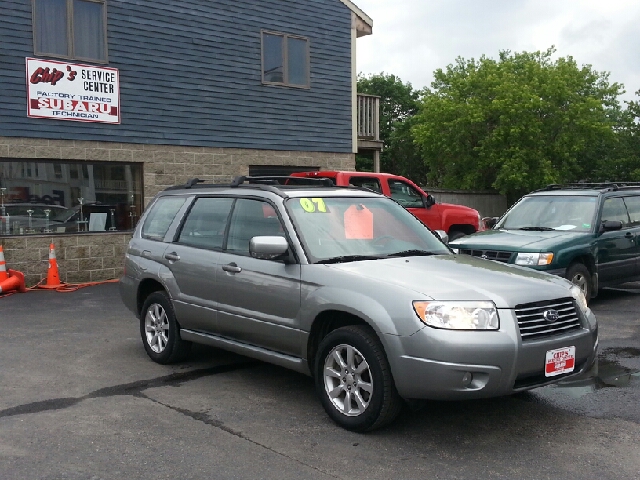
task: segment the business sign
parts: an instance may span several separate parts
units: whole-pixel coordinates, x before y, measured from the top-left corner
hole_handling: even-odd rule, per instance
[[[30,58],[26,58],[26,73],[28,117],[89,122],[120,123],[119,93],[119,73],[117,69]]]

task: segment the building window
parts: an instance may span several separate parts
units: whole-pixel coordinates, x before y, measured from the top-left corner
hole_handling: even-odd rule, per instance
[[[87,162],[83,163],[39,160],[29,162],[8,160],[0,160],[0,236],[113,231],[129,231],[135,227],[143,207],[142,165],[134,163]],[[33,164],[39,173],[36,178],[28,174]],[[78,175],[81,169],[84,175]]]
[[[84,60],[103,63],[107,63],[106,20],[106,7],[105,0],[33,0],[33,6],[34,54],[39,55]]]
[[[279,33],[268,32],[262,31],[262,83],[295,87],[310,88],[309,60],[309,42],[307,38]]]

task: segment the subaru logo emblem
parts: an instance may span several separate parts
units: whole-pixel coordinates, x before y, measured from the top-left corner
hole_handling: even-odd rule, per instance
[[[543,316],[546,321],[550,323],[556,322],[559,318],[559,314],[557,310],[551,309],[549,310],[544,311]]]

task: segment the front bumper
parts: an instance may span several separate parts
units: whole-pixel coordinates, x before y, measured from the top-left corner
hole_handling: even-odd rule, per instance
[[[585,318],[583,328],[566,333],[532,341],[522,342],[513,310],[500,310],[501,327],[499,331],[460,331],[442,330],[426,327],[412,336],[386,338],[390,353],[389,358],[397,389],[401,396],[408,399],[437,399],[446,400],[484,398],[507,395],[556,382],[583,373],[592,367],[597,355],[597,328],[595,318],[589,311],[590,318]],[[547,378],[544,374],[546,351],[568,346],[576,346],[576,365],[573,372]]]

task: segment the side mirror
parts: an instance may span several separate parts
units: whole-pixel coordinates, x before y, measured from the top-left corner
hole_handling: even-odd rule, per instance
[[[499,219],[499,217],[484,217],[483,216],[482,221],[486,229],[490,229],[494,227]]]
[[[600,227],[600,233],[608,231],[614,231],[621,230],[622,228],[622,223],[621,221],[611,220],[606,220],[604,221],[603,221]]]
[[[429,208],[437,203],[434,197],[430,194],[429,194],[425,197],[424,201],[425,207],[428,208]]]
[[[251,239],[249,248],[251,256],[258,259],[273,260],[277,259],[287,253],[289,246],[286,238],[279,236],[256,236]]]
[[[434,233],[441,239],[443,243],[448,244],[449,240],[448,234],[445,231],[441,230],[434,230]]]

